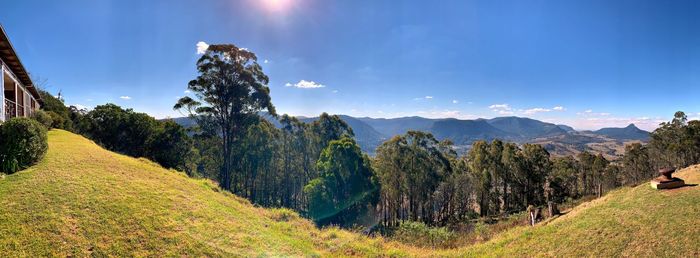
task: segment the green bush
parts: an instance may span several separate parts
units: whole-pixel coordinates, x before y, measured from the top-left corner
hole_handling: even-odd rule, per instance
[[[168,120],[163,122],[158,122],[158,127],[151,135],[146,142],[148,157],[152,159],[167,168],[173,168],[184,171],[191,175],[195,168],[188,166],[187,161],[192,152],[193,145],[192,140],[187,134],[187,130],[172,120]]]
[[[47,137],[47,129],[43,125],[36,121],[28,118],[13,118],[0,126],[0,171],[7,173],[13,173],[19,170],[26,168],[40,160],[45,154],[48,148]]]
[[[420,247],[445,248],[453,247],[456,239],[457,238],[455,233],[444,227],[432,227],[420,222],[403,221],[393,234],[393,239],[397,240],[404,243]]]
[[[35,120],[46,127],[48,129],[52,128],[53,120],[50,115],[46,112],[42,110],[37,110],[32,114],[31,118]]]
[[[46,113],[51,117],[52,121],[52,123],[51,128],[64,129],[66,120],[64,117],[57,113],[53,111],[47,111]]]

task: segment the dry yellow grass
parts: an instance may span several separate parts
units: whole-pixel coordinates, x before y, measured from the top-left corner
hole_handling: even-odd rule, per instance
[[[0,180],[0,257],[29,256],[87,256],[91,255],[142,256],[227,256],[290,255],[307,256],[336,254],[367,255],[393,251],[406,253],[379,239],[369,238],[338,229],[319,230],[309,221],[301,218],[294,212],[283,209],[267,209],[255,207],[246,200],[219,190],[212,181],[191,179],[181,173],[165,169],[145,159],[137,159],[104,150],[85,138],[65,131],[54,130],[49,133],[49,152],[39,164]]]
[[[624,188],[614,191],[599,199],[580,205],[568,213],[543,226],[515,228],[485,243],[459,250],[459,255],[478,256],[556,256],[560,257],[589,256],[605,257],[616,256],[649,257],[653,256],[672,257],[700,257],[700,185],[700,166],[696,165],[682,170],[673,175],[685,179],[687,184],[697,185],[664,191],[653,190],[647,183],[631,188]]]
[[[49,133],[49,152],[43,161],[28,169],[0,179],[0,257],[35,256],[292,256],[585,256],[654,256],[698,256],[700,235],[700,187],[691,187],[665,192],[656,191],[645,185],[617,190],[600,199],[575,208],[572,212],[545,225],[534,227],[518,227],[507,231],[484,243],[450,250],[432,250],[411,247],[377,238],[367,237],[336,228],[318,229],[312,223],[285,209],[267,209],[255,207],[243,199],[219,190],[212,181],[187,178],[183,173],[165,169],[145,159],[137,159],[106,151],[83,137],[64,131],[54,130]],[[677,174],[689,183],[700,183],[700,167],[692,167]]]

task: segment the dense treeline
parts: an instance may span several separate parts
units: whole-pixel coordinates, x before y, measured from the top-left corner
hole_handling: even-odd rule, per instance
[[[598,193],[617,186],[616,174],[610,174],[618,169],[600,155],[595,156],[587,152],[580,153],[578,160],[572,157],[552,158],[541,145],[525,144],[521,146],[496,140],[491,142],[479,141],[475,142],[470,151],[463,156],[457,157],[447,141],[439,142],[430,134],[411,131],[405,135],[397,136],[381,145],[378,149],[374,164],[382,186],[380,206],[382,219],[387,225],[394,225],[403,220],[419,221],[433,225],[443,225],[481,216],[501,215],[526,209],[528,205],[543,205],[549,202],[559,203],[568,198],[576,198],[587,194]]]
[[[230,45],[212,45],[197,63],[199,74],[187,87],[194,95],[179,100],[174,108],[185,112],[198,123],[195,127],[186,129],[172,121],[159,121],[145,114],[111,104],[98,106],[90,111],[59,105],[52,99],[45,109],[60,116],[64,121],[54,127],[68,129],[85,135],[106,148],[133,156],[150,158],[166,167],[185,171],[189,176],[215,179],[221,187],[262,206],[292,208],[322,224],[381,224],[392,227],[403,221],[416,221],[431,225],[449,225],[484,216],[500,216],[525,210],[532,206],[544,206],[586,196],[598,196],[615,187],[640,183],[656,175],[656,169],[667,166],[681,167],[700,162],[700,121],[688,121],[684,113],[678,112],[673,120],[653,131],[650,144],[634,143],[626,146],[626,154],[622,159],[612,160],[584,151],[575,156],[553,157],[540,145],[503,142],[499,140],[474,142],[469,151],[461,156],[457,155],[450,141],[440,141],[428,132],[412,131],[393,137],[379,146],[373,158],[361,152],[350,126],[337,116],[322,114],[314,122],[304,123],[291,116],[277,115],[269,95],[268,80],[253,53]],[[260,117],[259,111],[267,111],[271,118]]]

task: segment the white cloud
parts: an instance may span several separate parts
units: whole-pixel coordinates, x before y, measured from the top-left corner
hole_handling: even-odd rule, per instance
[[[121,96],[118,98],[126,100],[130,100],[132,98],[129,96]]]
[[[425,96],[423,97],[419,97],[412,99],[416,101],[425,100],[429,100],[433,99],[433,96]]]
[[[321,88],[325,87],[325,85],[312,81],[300,80],[299,82],[294,84],[290,83],[289,82],[284,85],[287,87],[294,87],[298,88],[307,89]]]
[[[452,103],[455,104],[459,103],[459,101],[457,100],[452,100]]]
[[[189,94],[192,92],[189,90],[185,90],[184,92],[185,94]]]
[[[269,60],[266,59],[262,62],[266,64],[269,63]]]
[[[71,106],[74,106],[80,110],[89,110],[90,108],[86,106],[79,104],[74,104]]]
[[[459,110],[453,110],[447,109],[441,110],[437,109],[433,109],[431,110],[427,110],[417,111],[418,114],[427,118],[446,118],[469,119],[473,119],[478,118],[475,116],[470,114],[466,114]]]
[[[515,112],[513,112],[511,107],[507,104],[494,104],[487,107],[490,109],[494,112],[495,112],[501,115],[511,115]]]
[[[586,111],[576,113],[577,115],[587,117],[608,116],[612,115],[610,114],[612,113],[602,112],[593,112],[593,110],[589,109],[588,110],[584,110]]]
[[[202,41],[199,41],[196,45],[196,53],[199,54],[204,54],[208,48],[209,46],[206,42]]]
[[[337,93],[339,91],[337,90],[333,90],[332,93]]]
[[[541,107],[526,109],[527,110],[518,109],[517,111],[527,115],[533,115],[539,113],[549,112],[556,111],[564,111],[567,109],[562,106],[554,106],[556,107],[548,108],[539,108]]]
[[[507,104],[494,104],[490,106],[489,105],[489,109],[504,109],[511,110],[511,107]]]
[[[551,109],[541,108],[534,108],[530,109],[524,110],[524,114],[530,114],[528,115],[544,112],[549,112],[553,111]]]

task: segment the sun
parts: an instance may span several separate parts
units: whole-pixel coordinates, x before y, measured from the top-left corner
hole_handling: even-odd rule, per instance
[[[292,0],[258,0],[261,1],[263,6],[267,11],[276,12],[283,12],[289,9],[290,5],[291,7]]]

